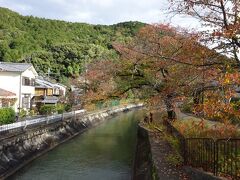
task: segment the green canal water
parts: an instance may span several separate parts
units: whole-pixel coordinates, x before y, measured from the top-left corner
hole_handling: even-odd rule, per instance
[[[126,113],[122,113],[106,121],[100,125],[87,131],[71,140],[61,145],[37,159],[22,169],[9,179],[22,180],[97,180],[127,180],[131,179],[131,174],[136,142],[137,124],[138,120],[142,119],[144,115],[144,111],[138,110],[140,111],[131,111]]]

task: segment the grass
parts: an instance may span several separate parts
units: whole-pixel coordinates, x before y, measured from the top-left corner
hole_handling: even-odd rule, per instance
[[[157,131],[162,132],[164,130],[164,126],[159,122],[153,122],[151,123],[142,123],[146,129],[147,128],[149,130],[153,131]]]
[[[158,176],[157,171],[155,165],[153,165],[152,170],[152,180],[158,180],[159,179]]]
[[[171,165],[178,166],[182,165],[183,161],[183,158],[177,153],[170,153],[172,154],[168,154],[166,158],[166,161],[170,163]]]
[[[171,164],[175,166],[179,166],[179,165],[183,164],[183,158],[180,154],[181,148],[180,149],[180,144],[179,140],[175,137],[169,134],[165,133],[164,134],[164,138],[170,145],[174,151],[167,155],[166,160]]]
[[[180,154],[180,143],[178,139],[168,134],[167,135],[166,128],[162,123],[161,121],[155,121],[151,123],[146,123],[142,122],[142,125],[147,129],[150,131],[158,133],[161,133],[164,140],[168,141],[172,149],[172,151],[165,157],[166,159],[166,161],[175,166],[178,166],[182,164],[183,163],[183,159],[181,155]]]

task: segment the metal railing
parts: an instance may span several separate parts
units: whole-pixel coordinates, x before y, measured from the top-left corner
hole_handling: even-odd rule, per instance
[[[219,139],[215,141],[210,138],[187,138],[185,144],[185,162],[186,164],[197,168],[201,168],[206,171],[211,172],[215,175],[218,176],[228,177],[232,179],[240,179],[240,139]]]
[[[18,122],[10,124],[8,124],[0,126],[0,134],[1,136],[13,132],[21,131],[27,128],[32,127],[38,126],[41,125],[54,123],[60,121],[62,121],[67,118],[73,117],[77,115],[81,114],[85,112],[85,110],[76,110],[78,111],[74,111],[66,113],[60,114],[44,117],[28,120]]]
[[[217,176],[221,176],[228,177],[231,179],[240,179],[240,139],[219,139],[215,140],[211,138],[185,138],[167,119],[164,123],[167,129],[167,132],[178,139],[180,146],[180,153],[183,157],[185,165],[189,165],[193,167],[200,168],[204,170],[212,173]]]
[[[216,168],[216,175],[222,175],[227,176],[229,175],[235,179],[240,179],[240,139],[228,139],[230,140],[224,139],[218,139],[216,142]]]

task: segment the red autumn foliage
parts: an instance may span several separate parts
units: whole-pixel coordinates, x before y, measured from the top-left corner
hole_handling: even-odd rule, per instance
[[[240,33],[240,0],[169,0],[170,4],[171,4],[169,9],[171,13],[188,15],[198,19],[202,24],[202,26],[206,28],[202,32],[202,40],[211,45],[220,52],[231,55],[236,61],[239,65]]]

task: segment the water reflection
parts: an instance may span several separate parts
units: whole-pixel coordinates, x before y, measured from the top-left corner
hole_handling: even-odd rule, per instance
[[[79,136],[65,143],[34,161],[10,178],[8,179],[31,180],[44,180],[48,179],[53,180],[66,180],[70,179],[89,180],[124,180],[131,179],[131,172],[132,162],[135,150],[137,121],[143,117],[144,113],[143,111],[131,111],[133,112],[123,113],[105,122],[99,126],[90,130]]]

